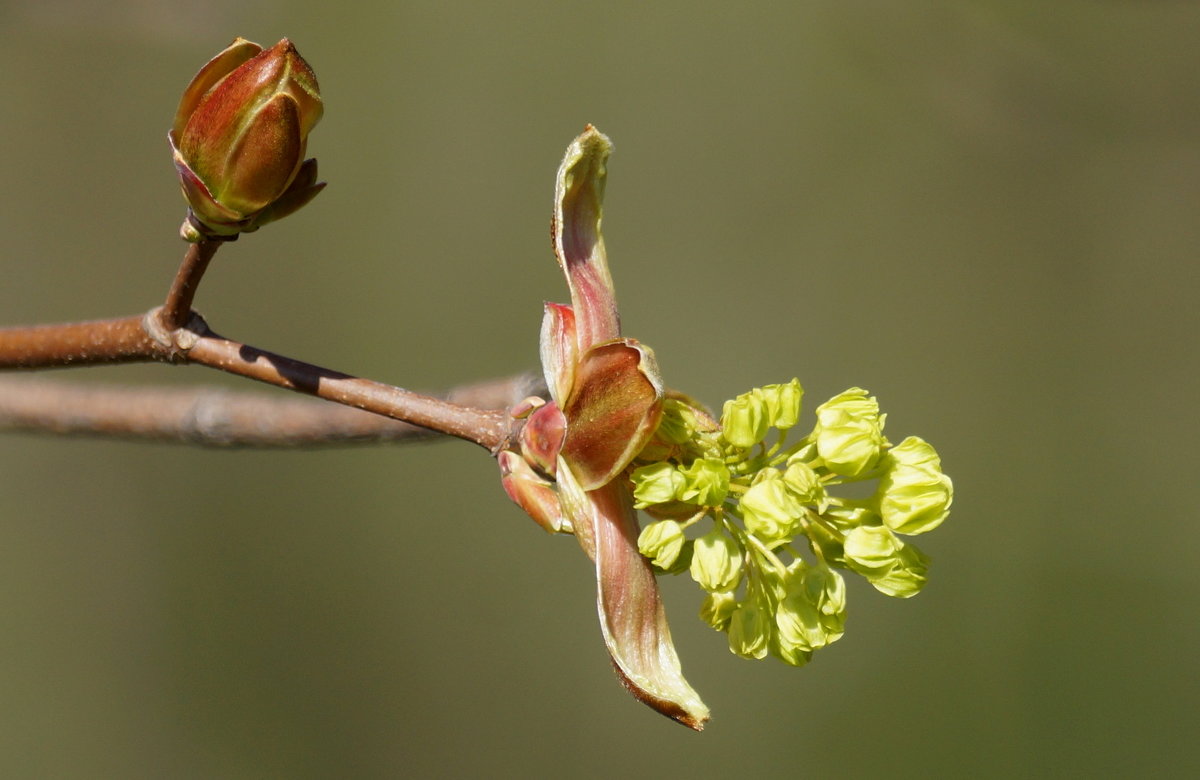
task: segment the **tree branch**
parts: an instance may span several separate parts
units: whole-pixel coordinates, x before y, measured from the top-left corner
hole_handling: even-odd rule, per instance
[[[0,368],[30,369],[121,362],[149,362],[196,363],[379,414],[473,442],[494,452],[508,440],[511,422],[504,412],[459,405],[370,380],[362,379],[229,340],[212,333],[199,315],[193,315],[188,327],[166,332],[161,327],[160,309],[156,308],[142,317],[22,328],[0,329]]]
[[[494,453],[509,439],[510,421],[506,412],[463,406],[375,381],[356,377],[266,351],[225,338],[211,332],[201,318],[195,315],[187,328],[176,332],[176,344],[189,362],[201,364],[230,373],[379,414],[473,442]]]
[[[373,444],[428,440],[439,436],[436,432],[368,412],[316,400],[230,390],[214,387],[191,388],[78,385],[24,377],[0,379],[0,430],[123,438],[216,447],[298,447]],[[527,396],[545,394],[544,382],[532,373],[456,387],[445,396],[450,402],[487,409],[505,409]]]
[[[142,316],[92,322],[0,329],[0,369],[28,369],[126,362],[195,363],[339,403],[479,444],[494,453],[509,441],[515,424],[505,411],[462,405],[320,367],[217,336],[190,306],[207,265],[222,242],[204,240],[189,246],[164,304]]]
[[[143,316],[75,323],[0,329],[0,369],[62,367],[104,363],[141,362],[167,359],[167,353],[162,345],[152,340],[143,325]]]

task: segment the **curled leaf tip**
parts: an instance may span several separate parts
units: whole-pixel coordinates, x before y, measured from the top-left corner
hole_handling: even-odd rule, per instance
[[[603,199],[607,173],[607,160],[612,148],[608,138],[589,125],[568,147],[557,174],[552,236],[556,258],[566,276],[577,321],[578,348],[581,352],[594,344],[619,337],[619,318],[601,230]]]

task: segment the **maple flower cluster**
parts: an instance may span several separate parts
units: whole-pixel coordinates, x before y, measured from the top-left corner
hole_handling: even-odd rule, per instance
[[[684,397],[667,398],[656,435],[638,457],[631,475],[636,506],[656,519],[640,532],[638,547],[660,573],[687,573],[707,594],[700,612],[704,622],[728,634],[730,649],[739,656],[756,659],[771,654],[792,665],[804,665],[815,651],[841,638],[845,626],[846,588],[838,569],[854,571],[886,595],[905,598],[916,594],[925,583],[929,558],[900,535],[916,535],[936,528],[947,516],[953,495],[951,479],[942,472],[938,455],[926,441],[912,436],[893,446],[883,435],[885,419],[875,398],[853,387],[816,408],[816,425],[806,436],[788,445],[788,434],[798,422],[803,392],[797,379],[756,389],[725,402],[719,425],[701,406]],[[875,482],[875,489],[866,499],[835,495],[847,484]]]

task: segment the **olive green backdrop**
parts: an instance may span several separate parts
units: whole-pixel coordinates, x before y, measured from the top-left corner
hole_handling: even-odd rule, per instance
[[[916,433],[935,443],[958,490],[952,518],[921,545],[935,558],[928,589],[912,601],[891,600],[854,581],[846,637],[803,669],[737,659],[696,616],[701,592],[682,579],[664,583],[684,669],[715,712],[705,734],[691,734],[631,700],[612,678],[595,618],[590,568],[572,538],[546,536],[506,500],[487,454],[465,443],[314,451],[231,451],[7,434],[0,437],[0,772],[9,777],[832,777],[1195,776],[1200,534],[1196,498],[1200,164],[1200,4],[1164,1],[675,3],[141,2],[0,2],[0,324],[133,314],[160,301],[184,248],[174,234],[183,213],[165,136],[180,92],[201,64],[237,34],[268,44],[289,35],[319,74],[327,113],[309,142],[330,187],[305,211],[221,251],[196,302],[220,332],[321,364],[410,387],[431,388],[536,367],[541,301],[567,298],[546,239],[554,173],[564,147],[589,121],[614,138],[605,226],[626,332],[654,346],[669,383],[713,403],[759,384],[801,377],[811,406],[853,384],[879,395],[894,440]],[[246,385],[204,369],[137,366],[55,373],[61,380]]]

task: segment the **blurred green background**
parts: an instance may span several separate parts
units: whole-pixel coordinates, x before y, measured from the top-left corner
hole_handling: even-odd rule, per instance
[[[0,192],[0,324],[128,315],[160,302],[184,248],[175,235],[183,213],[165,136],[180,92],[200,65],[238,34],[266,44],[289,35],[319,74],[327,114],[309,142],[330,187],[308,209],[220,252],[196,302],[219,332],[310,361],[413,388],[435,388],[536,367],[541,301],[567,298],[546,239],[554,172],[565,145],[590,121],[613,138],[605,229],[626,332],[654,346],[669,383],[713,404],[755,385],[801,377],[811,406],[853,384],[879,395],[894,442],[914,432],[936,444],[958,491],[951,520],[921,544],[935,559],[928,589],[912,601],[891,600],[854,580],[847,636],[803,669],[740,660],[695,616],[701,592],[682,579],[663,584],[685,671],[715,712],[705,734],[691,734],[631,700],[613,679],[596,623],[590,567],[571,538],[546,536],[505,499],[487,455],[463,442],[396,448],[238,452],[8,434],[0,440],[0,771],[7,777],[716,777],[1195,776],[1200,534],[1196,509],[1200,157],[1200,3],[1157,1],[687,3],[135,2],[0,2],[0,134],[5,180]],[[137,366],[57,373],[65,381],[248,385],[200,368]]]

